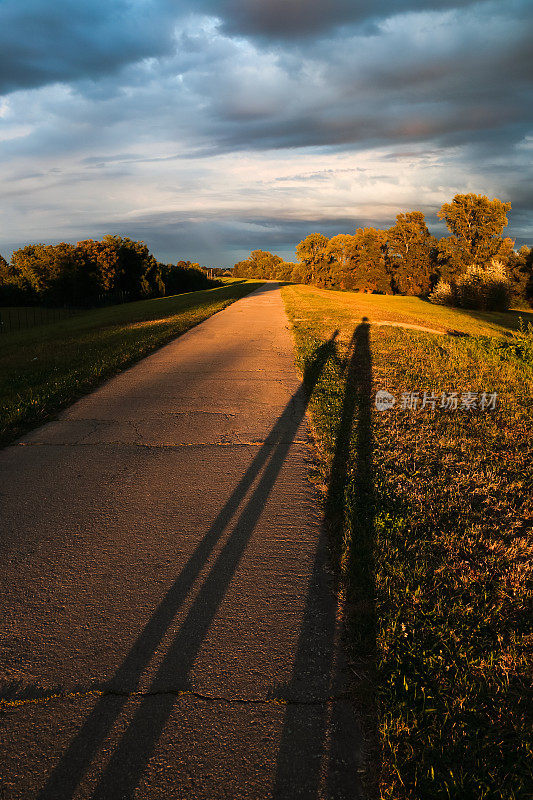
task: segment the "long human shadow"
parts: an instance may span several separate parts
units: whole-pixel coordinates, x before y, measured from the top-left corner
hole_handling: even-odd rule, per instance
[[[336,331],[329,341],[322,345],[305,371],[303,382],[290,400],[244,475],[223,507],[110,681],[103,688],[103,694],[54,769],[39,795],[39,800],[67,800],[75,794],[77,788],[128,701],[129,695],[137,689],[144,670],[148,665],[214,548],[231,522],[257,477],[263,472],[177,633],[166,654],[147,692],[158,691],[162,687],[185,688],[187,676],[248,543],[306,411],[309,396],[334,348]],[[165,694],[156,709],[146,701],[141,703],[118,744],[95,790],[94,797],[107,799],[130,797],[138,783],[176,701],[176,694]]]
[[[366,653],[373,655],[375,650],[375,615],[374,611],[375,579],[374,555],[375,543],[375,501],[373,455],[372,410],[371,394],[372,390],[372,362],[369,341],[370,326],[364,317],[362,322],[355,330],[351,345],[352,349],[346,372],[346,388],[331,479],[331,499],[346,494],[349,517],[347,529],[349,541],[343,543],[342,548],[347,557],[345,568],[348,580],[347,596],[352,611],[356,611],[357,621],[356,636],[359,647]],[[348,474],[349,458],[354,426],[354,409],[358,410],[356,428],[355,476],[352,480]],[[339,524],[331,501],[329,512],[338,529]]]
[[[341,365],[344,381],[344,394],[329,478],[322,539],[318,546],[291,678],[291,686],[295,692],[301,691],[303,677],[313,685],[314,693],[323,702],[310,706],[287,705],[278,757],[276,778],[272,794],[273,800],[290,800],[294,795],[294,787],[298,785],[298,797],[307,800],[321,796],[357,798],[365,793],[358,779],[367,758],[363,754],[362,734],[368,743],[369,725],[366,710],[355,717],[352,703],[343,697],[342,661],[339,657],[343,624],[339,620],[335,592],[340,570],[340,561],[344,558],[343,570],[348,577],[347,603],[358,610],[351,618],[350,631],[356,630],[357,647],[366,663],[373,662],[375,649],[375,629],[373,611],[374,583],[373,553],[374,541],[374,506],[371,409],[372,369],[368,322],[365,317],[352,336],[346,361]],[[324,617],[317,632],[316,598],[331,560],[334,574],[330,581],[329,592],[322,590]],[[374,739],[375,720],[370,712],[370,739]],[[347,501],[351,520],[345,524],[345,505]],[[351,465],[355,460],[355,478]],[[366,704],[366,697],[356,698]]]
[[[359,719],[365,746],[365,758],[361,768],[364,775],[364,796],[370,798],[379,796],[379,777],[381,753],[378,712],[374,692],[376,665],[376,611],[375,607],[376,585],[375,575],[376,541],[375,519],[376,511],[375,484],[373,453],[374,447],[372,421],[372,361],[370,345],[370,326],[366,317],[356,329],[352,341],[353,350],[347,367],[347,394],[339,427],[340,449],[353,431],[349,421],[352,416],[350,408],[353,404],[358,412],[356,426],[355,476],[352,478],[339,458],[337,466],[338,490],[342,487],[347,497],[348,519],[347,532],[348,540],[343,547],[346,556],[347,610],[351,655],[355,659],[360,679],[354,686],[355,699],[363,706]]]

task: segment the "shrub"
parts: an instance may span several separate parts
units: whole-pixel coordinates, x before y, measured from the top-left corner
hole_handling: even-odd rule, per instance
[[[510,307],[511,295],[510,282],[502,262],[494,261],[486,267],[471,266],[467,268],[466,273],[459,277],[455,283],[455,293],[458,306],[466,308],[485,310],[506,310]]]
[[[503,263],[499,261],[493,261],[486,271],[488,273],[486,277],[486,308],[489,310],[508,310],[511,304],[512,294],[512,288],[508,273]]]
[[[493,260],[488,266],[483,267],[474,265],[467,267],[466,272],[450,283],[440,280],[429,299],[434,303],[472,309],[495,311],[503,311],[509,308],[511,301],[511,284],[504,266],[501,262]]]
[[[455,304],[454,293],[450,284],[441,279],[440,279],[432,293],[430,294],[429,299],[432,303],[443,305],[447,305],[451,306]]]
[[[170,295],[178,294],[191,291],[196,291],[210,288],[221,284],[219,280],[208,278],[205,272],[192,264],[190,261],[180,261],[175,265],[161,265],[162,279],[165,294]]]

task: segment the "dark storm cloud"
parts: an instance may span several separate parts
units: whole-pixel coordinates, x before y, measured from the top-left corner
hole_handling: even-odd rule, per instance
[[[228,0],[121,0],[80,4],[77,0],[60,0],[52,5],[41,0],[4,0],[0,10],[0,90],[66,80],[88,101],[74,127],[69,117],[54,130],[41,129],[16,148],[69,151],[69,141],[79,140],[80,123],[87,128],[87,145],[94,145],[127,118],[130,126],[142,126],[145,137],[151,130],[189,132],[193,155],[239,150],[314,147],[346,148],[426,141],[452,147],[470,141],[474,133],[488,145],[519,141],[533,120],[530,98],[533,58],[527,1],[481,2],[462,19],[414,21],[365,36],[346,29],[331,33],[331,26],[406,12],[473,5],[467,0],[451,3],[438,0]],[[278,24],[289,38],[272,52],[257,43],[245,47],[211,27],[191,33],[179,25],[174,38],[173,22],[191,10],[212,13],[222,24],[222,30],[252,35],[274,35]],[[298,28],[317,35],[298,48],[293,34]]]
[[[309,37],[322,36],[339,25],[367,22],[410,11],[445,9],[471,5],[473,0],[328,0],[124,0],[81,2],[77,0],[56,0],[52,4],[46,0],[4,0],[0,4],[0,93],[85,78],[93,79],[115,72],[123,66],[145,58],[154,58],[171,53],[173,29],[188,15],[202,13],[211,15],[218,20],[226,33],[269,39],[281,39],[287,42]]]
[[[532,235],[531,158],[533,49],[530,0],[425,0],[118,0],[81,3],[77,0],[0,0],[0,91],[11,92],[0,104],[1,159],[8,175],[2,193],[11,231],[16,223],[24,236],[32,212],[42,231],[56,230],[72,239],[118,232],[145,240],[161,259],[233,263],[255,247],[275,250],[292,259],[294,244],[313,230],[330,235],[367,224],[388,227],[399,210],[423,208],[437,233],[435,210],[458,191],[475,191],[513,200],[509,233],[520,241]],[[69,228],[72,208],[78,202],[76,229]],[[177,207],[194,213],[166,214],[167,209]],[[322,218],[317,208],[328,202]],[[114,219],[111,232],[104,220]]]
[[[322,36],[333,28],[341,26],[374,22],[392,15],[416,11],[446,10],[471,5],[477,0],[210,0],[199,5],[222,20],[224,30],[231,35],[237,34],[256,37],[289,40],[314,36]],[[367,31],[372,31],[373,27],[367,27]]]
[[[236,68],[230,60],[206,81],[196,78],[195,89],[204,99],[219,150],[326,146],[340,148],[429,141],[447,147],[454,147],[475,139],[499,146],[521,140],[533,122],[533,106],[530,101],[533,70],[533,50],[528,26],[507,23],[503,14],[501,31],[489,16],[487,20],[466,19],[448,21],[420,36],[415,23],[371,37],[338,36],[332,48],[332,42],[310,45],[298,64],[291,55],[273,56],[270,63],[274,76],[268,84],[268,64],[260,64],[250,87],[243,76],[235,77]]]
[[[70,81],[86,77],[95,78],[115,71],[125,64],[169,52],[172,46],[171,3],[160,0],[96,0],[87,3],[75,0],[4,0],[0,4],[0,94],[18,89],[35,87],[58,81]]]

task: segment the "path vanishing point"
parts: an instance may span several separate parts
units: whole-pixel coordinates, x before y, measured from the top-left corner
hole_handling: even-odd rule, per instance
[[[352,800],[361,797],[357,777],[362,755],[355,714],[347,696],[348,676],[343,657],[337,606],[318,506],[307,476],[312,451],[307,429],[306,398],[294,365],[291,336],[278,285],[267,284],[107,382],[49,423],[0,452],[0,491],[2,534],[0,549],[0,697],[6,702],[0,716],[0,799],[5,800],[115,800],[126,798],[169,800],[290,800],[328,798]]]

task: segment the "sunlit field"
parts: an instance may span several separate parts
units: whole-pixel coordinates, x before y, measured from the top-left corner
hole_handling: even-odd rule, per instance
[[[315,287],[293,286],[294,297],[313,298],[317,305],[331,310],[336,319],[348,325],[366,316],[370,322],[387,322],[421,326],[444,332],[457,332],[475,335],[508,335],[512,331],[519,330],[521,318],[526,327],[529,320],[533,325],[533,310],[520,309],[503,312],[486,312],[435,305],[426,300],[414,296],[386,295],[358,292],[345,292],[320,289]]]
[[[0,338],[0,441],[3,445],[30,427],[40,424],[56,412],[95,387],[104,380],[253,290],[260,284],[256,282],[228,281],[225,285],[213,289],[130,303],[82,312],[69,319],[16,332],[3,334]]]
[[[533,335],[514,333],[528,312],[478,313],[436,307],[415,298],[342,293],[288,285],[282,290],[293,328],[299,365],[302,369],[328,340],[331,355],[310,399],[319,455],[314,478],[322,493],[336,567],[343,576],[355,696],[362,708],[367,753],[366,780],[370,795],[395,800],[411,798],[525,798],[530,796],[528,757],[531,741],[526,699],[530,678],[531,615],[529,610],[532,549],[531,409],[533,398]],[[401,322],[469,335],[437,334],[376,324],[380,321]],[[390,410],[377,411],[374,400],[379,389],[388,391],[397,401]],[[439,399],[456,391],[459,407],[440,408]],[[417,408],[402,408],[402,399],[418,392]],[[461,397],[469,392],[476,396],[475,407],[461,407]],[[497,397],[494,409],[481,401],[483,394]],[[421,407],[424,392],[437,400]]]

